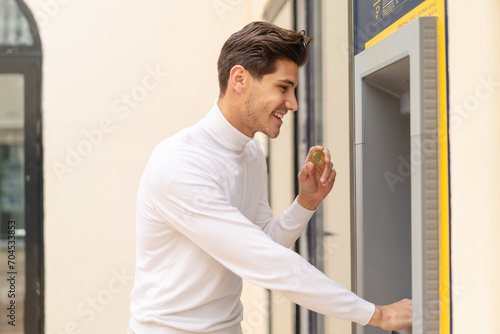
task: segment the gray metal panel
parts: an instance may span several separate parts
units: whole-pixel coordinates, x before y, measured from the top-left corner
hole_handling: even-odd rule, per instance
[[[439,170],[438,155],[439,125],[438,120],[439,116],[438,83],[438,64],[437,19],[432,20],[423,20],[421,24],[420,54],[421,92],[420,96],[421,102],[419,146],[411,149],[413,153],[418,149],[422,156],[420,169],[421,173],[421,200],[422,206],[420,212],[422,235],[422,302],[421,309],[423,322],[420,331],[424,333],[439,333],[439,244]]]
[[[384,280],[368,273],[379,266],[383,269],[382,261],[372,254],[386,251],[380,244],[390,243],[392,238],[404,239],[407,232],[392,237],[387,233],[378,233],[377,229],[370,230],[371,218],[375,216],[382,228],[394,232],[394,222],[402,219],[405,210],[399,210],[402,203],[409,203],[411,216],[411,279],[403,278],[411,283],[411,293],[414,305],[414,324],[412,329],[414,334],[439,333],[439,194],[438,145],[438,94],[437,19],[433,17],[422,17],[413,21],[355,57],[355,143],[356,147],[355,168],[356,229],[357,233],[356,247],[357,251],[357,293],[364,297],[380,298],[376,296],[384,285],[394,285],[398,281],[390,278]],[[406,136],[400,133],[404,126],[388,123],[380,125],[377,121],[384,117],[383,109],[396,110],[395,106],[385,105],[398,102],[398,96],[405,94],[404,84],[396,82],[405,74],[398,73],[403,67],[394,65],[409,56],[410,118]],[[380,168],[393,173],[393,193],[411,182],[411,196],[404,195],[393,197],[384,190],[391,182],[384,185],[380,173]],[[387,146],[390,141],[380,139],[389,136],[407,141],[410,146],[409,156],[405,157],[405,150]],[[357,333],[385,333],[372,328],[357,326]],[[383,295],[394,298],[398,293],[383,291]],[[399,257],[404,258],[407,251],[402,251]],[[386,267],[384,271],[391,273],[392,268]],[[373,249],[369,243],[376,244]],[[396,157],[400,161],[391,161]],[[399,267],[403,265],[400,258]],[[404,243],[399,248],[405,248]]]

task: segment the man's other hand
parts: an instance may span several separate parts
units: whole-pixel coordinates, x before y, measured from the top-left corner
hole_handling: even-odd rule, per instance
[[[379,327],[385,330],[398,330],[410,327],[412,324],[412,301],[408,299],[404,299],[400,301],[389,305],[383,306],[376,306],[374,314],[368,324]]]

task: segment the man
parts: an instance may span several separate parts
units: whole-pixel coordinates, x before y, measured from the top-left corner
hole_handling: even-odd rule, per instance
[[[319,146],[311,148],[299,175],[300,193],[290,207],[274,219],[267,200],[265,159],[254,134],[259,131],[273,138],[278,136],[286,112],[298,109],[294,91],[297,84],[298,68],[305,63],[311,38],[304,37],[304,33],[285,30],[264,22],[253,22],[231,36],[222,48],[218,62],[220,93],[218,100],[206,117],[197,124],[160,143],[151,156],[140,183],[137,202],[137,261],[135,281],[132,293],[130,332],[139,334],[162,333],[241,333],[242,307],[240,300],[243,278],[257,285],[279,292],[294,302],[320,313],[353,321],[364,325],[368,323],[388,329],[401,329],[411,325],[411,301],[406,300],[387,306],[376,306],[362,299],[330,279],[289,248],[301,234],[318,205],[332,189],[336,175],[328,149]],[[314,149],[322,149],[327,157],[321,166],[313,166],[309,157]]]

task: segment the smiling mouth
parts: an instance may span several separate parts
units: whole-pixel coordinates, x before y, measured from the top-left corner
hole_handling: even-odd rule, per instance
[[[276,117],[277,117],[281,120],[283,120],[284,115],[283,114],[276,112],[271,113]]]

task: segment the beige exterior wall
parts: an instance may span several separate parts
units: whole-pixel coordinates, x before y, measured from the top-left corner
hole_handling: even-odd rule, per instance
[[[500,177],[497,169],[500,164],[500,61],[500,43],[498,38],[500,5],[498,1],[479,0],[471,6],[459,1],[448,1],[449,43],[450,156],[451,172],[451,219],[453,323],[454,334],[471,333],[492,333],[498,331],[498,315],[500,308],[500,288],[498,282],[500,271],[498,235],[500,235]]]
[[[226,0],[168,1],[27,0],[38,23],[43,47],[43,112],[45,244],[46,330],[47,334],[76,333],[123,333],[128,323],[130,298],[135,262],[135,239],[134,224],[136,191],[142,171],[153,148],[159,141],[196,122],[208,112],[218,95],[216,63],[220,48],[229,35],[250,21],[261,17],[263,1]],[[245,289],[245,317],[259,307],[260,296]]]
[[[334,236],[326,236],[324,242],[324,258],[326,275],[349,289],[351,288],[351,268],[350,187],[350,156],[349,99],[349,71],[348,48],[348,1],[338,1],[334,2],[325,0],[322,2],[323,88],[323,135],[324,145],[331,150],[333,163],[337,173],[334,188],[324,202],[324,231],[334,232]],[[330,317],[325,317],[325,333],[344,334],[351,333],[351,322]]]

